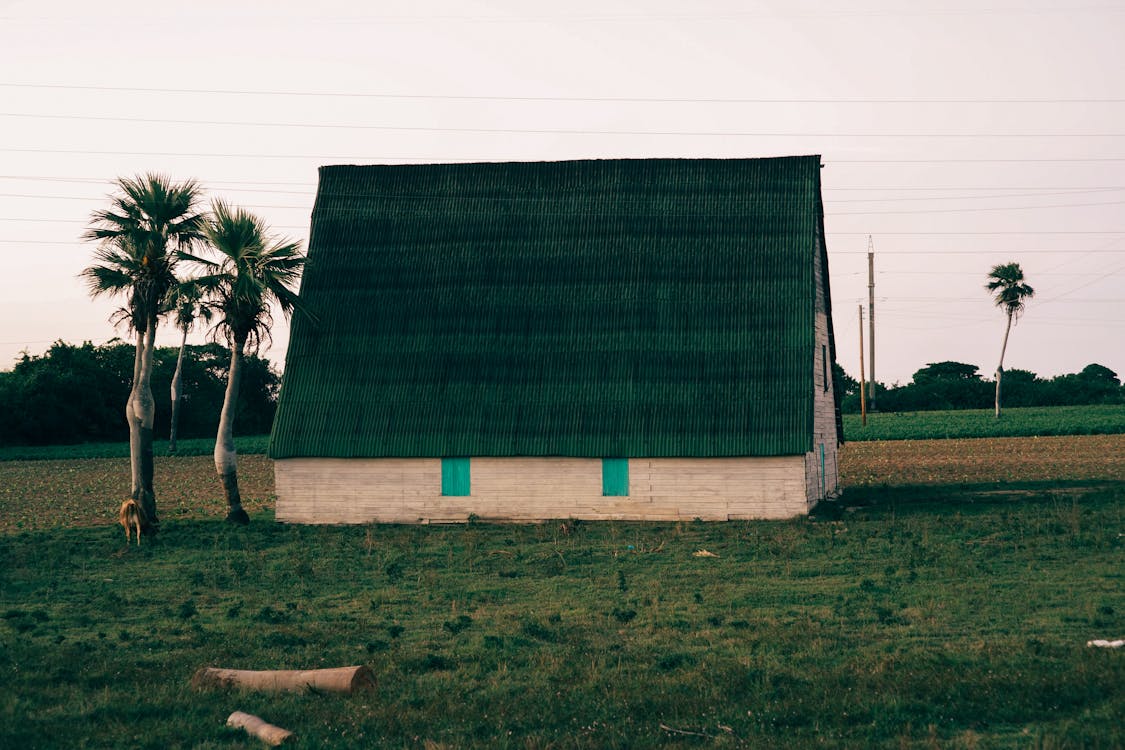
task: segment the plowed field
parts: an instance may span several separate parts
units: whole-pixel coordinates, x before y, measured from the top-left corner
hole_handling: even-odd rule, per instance
[[[990,482],[1022,482],[1108,480],[1125,481],[1125,434],[1052,437],[874,441],[846,443],[841,454],[841,482],[846,487],[929,484],[970,484]]]
[[[0,462],[0,532],[71,526],[87,526],[117,523],[117,509],[130,490],[129,459],[106,458]],[[226,501],[211,457],[157,457],[155,461],[155,485],[159,517],[163,520],[186,517],[225,516]],[[239,484],[244,506],[250,514],[273,504],[273,463],[263,455],[239,456]]]

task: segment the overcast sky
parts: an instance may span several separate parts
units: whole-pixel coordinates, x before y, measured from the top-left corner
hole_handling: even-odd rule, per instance
[[[1013,333],[1005,364],[1051,376],[1098,362],[1125,373],[1125,0],[893,0],[789,1],[461,0],[274,2],[197,2],[0,2],[0,369],[11,368],[22,350],[39,355],[56,339],[101,343],[116,335],[106,318],[120,302],[91,302],[77,275],[91,260],[91,247],[77,240],[92,210],[105,206],[111,179],[152,170],[202,181],[211,197],[223,197],[257,212],[280,234],[305,241],[319,165],[631,157],[751,157],[821,153],[838,361],[858,375],[858,304],[866,304],[868,234],[876,252],[877,379],[900,383],[929,361],[973,362],[990,376],[999,354],[1004,320],[982,287],[993,264],[1017,260],[1037,294]],[[287,326],[278,325],[268,357],[280,365],[288,341]],[[176,332],[162,328],[157,344],[178,345]]]

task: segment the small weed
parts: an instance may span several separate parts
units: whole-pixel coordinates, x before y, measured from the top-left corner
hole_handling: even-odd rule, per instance
[[[195,602],[191,599],[189,599],[180,604],[177,614],[180,620],[188,620],[196,616],[198,612]]]
[[[688,654],[677,652],[673,652],[663,656],[657,661],[656,666],[662,671],[666,672],[688,666],[694,663],[694,659]]]
[[[451,671],[457,669],[457,664],[454,660],[439,654],[430,653],[425,656],[411,663],[412,671],[418,672]]]
[[[404,566],[402,562],[398,560],[393,560],[384,566],[384,571],[388,581],[393,583],[401,581],[404,575]]]
[[[626,609],[614,608],[611,613],[614,618],[619,622],[623,624],[629,623],[636,617],[637,613],[634,609]]]
[[[559,641],[559,634],[554,630],[544,625],[537,620],[531,618],[527,618],[522,621],[520,625],[521,632],[528,636],[539,640],[553,643]]]
[[[271,606],[267,605],[260,609],[253,619],[256,621],[269,624],[285,624],[291,622],[292,618],[290,615],[276,609]]]
[[[455,620],[443,622],[443,629],[455,636],[470,627],[473,621],[471,617],[463,614],[458,616]]]

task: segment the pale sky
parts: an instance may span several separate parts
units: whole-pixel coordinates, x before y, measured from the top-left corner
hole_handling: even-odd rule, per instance
[[[821,153],[838,361],[858,376],[858,304],[866,304],[868,234],[876,249],[876,373],[880,382],[904,382],[928,361],[955,360],[976,364],[989,377],[996,365],[1005,321],[982,287],[992,264],[1017,260],[1037,293],[1012,335],[1005,364],[1052,376],[1096,362],[1125,373],[1125,0],[716,0],[678,3],[667,0],[464,0],[273,2],[0,2],[0,369],[11,368],[22,350],[39,355],[55,340],[102,343],[116,334],[106,319],[120,301],[91,302],[76,275],[90,263],[92,248],[77,239],[93,210],[105,206],[112,178],[152,171],[201,180],[209,192],[261,214],[277,233],[305,242],[319,165],[633,157],[753,157]],[[268,357],[280,366],[288,340],[286,325],[277,325]],[[178,345],[174,330],[161,329],[158,345]]]

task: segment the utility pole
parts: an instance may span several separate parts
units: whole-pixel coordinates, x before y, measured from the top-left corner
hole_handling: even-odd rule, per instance
[[[869,312],[868,321],[869,327],[870,385],[870,395],[869,400],[871,409],[875,411],[876,403],[875,347],[875,302],[874,257],[873,240],[869,234],[868,252],[869,290]]]
[[[863,308],[862,303],[858,305],[859,319],[859,334],[860,356],[859,362],[860,368],[860,387],[859,391],[861,410],[862,424],[865,428],[867,424],[866,395],[865,392],[866,388],[864,368],[863,322]]]

